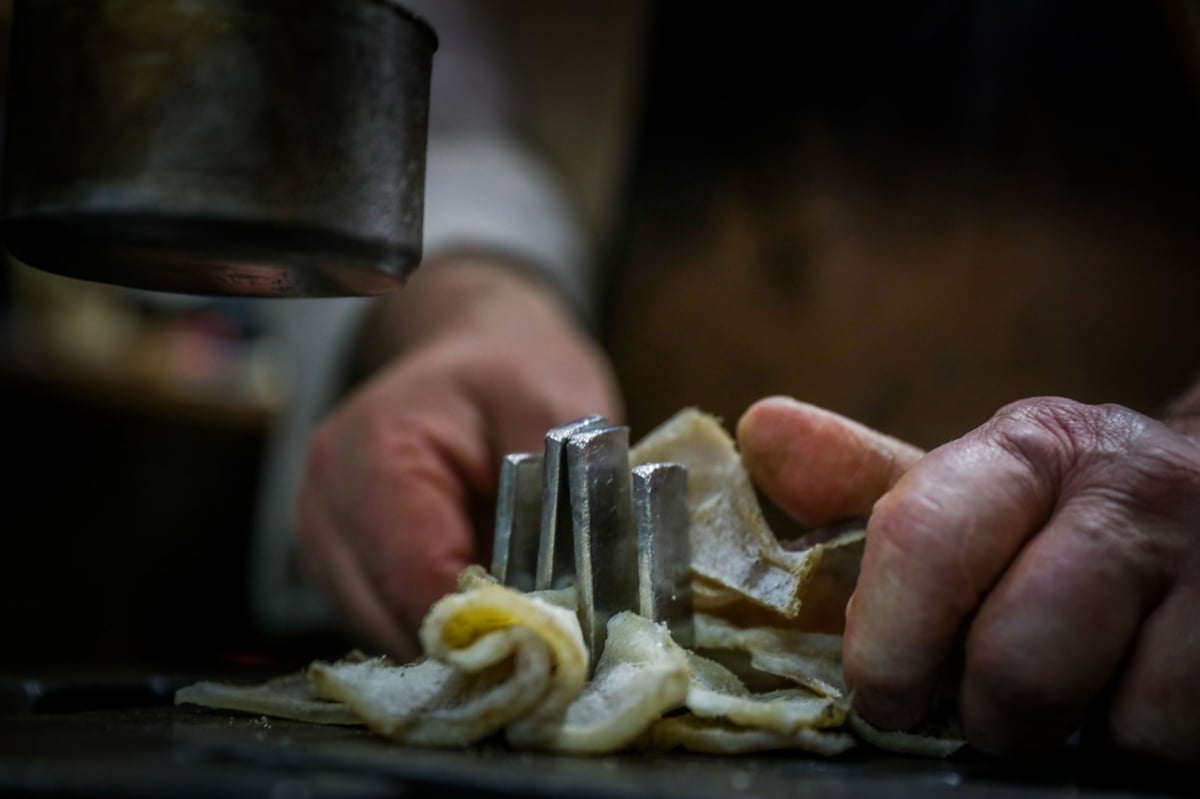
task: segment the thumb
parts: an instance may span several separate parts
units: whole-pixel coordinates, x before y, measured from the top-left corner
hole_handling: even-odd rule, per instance
[[[737,438],[743,461],[756,485],[785,511],[805,525],[822,526],[849,518],[868,515],[874,503],[924,454],[922,450],[829,411],[786,397],[769,397],[750,405],[737,424]]]

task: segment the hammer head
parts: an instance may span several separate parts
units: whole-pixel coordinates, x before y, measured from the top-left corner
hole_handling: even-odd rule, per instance
[[[85,279],[147,289],[203,294],[258,296],[322,296],[384,293],[400,286],[420,260],[430,75],[436,36],[428,25],[391,0],[28,0],[14,0],[5,142],[3,218],[5,244],[13,257],[35,267]]]

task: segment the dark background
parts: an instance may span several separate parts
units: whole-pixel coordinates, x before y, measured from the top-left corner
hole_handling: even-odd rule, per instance
[[[817,403],[929,448],[966,432],[1010,400],[1057,393],[1090,402],[1118,402],[1153,415],[1200,374],[1194,300],[1200,293],[1200,89],[1195,16],[1189,34],[1178,3],[993,2],[795,4],[787,9],[749,2],[728,13],[697,13],[685,3],[661,3],[624,234],[615,257],[606,333],[629,396],[634,429],[647,429],[684,404],[699,404],[733,422],[750,401],[782,392]]]

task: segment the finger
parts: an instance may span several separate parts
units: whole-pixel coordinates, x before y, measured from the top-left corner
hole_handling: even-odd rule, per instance
[[[745,464],[754,482],[780,507],[805,525],[819,526],[858,516],[867,516],[873,504],[923,455],[921,450],[826,410],[785,397],[770,397],[754,403],[743,415],[737,425],[737,441]]]
[[[1108,712],[1107,734],[1113,744],[1123,751],[1180,765],[1194,765],[1200,761],[1200,676],[1196,671],[1200,660],[1200,635],[1196,622],[1196,614],[1200,604],[1200,564],[1192,563],[1189,575],[1143,623],[1136,646],[1115,688]]]
[[[1055,468],[1043,426],[1016,413],[1003,413],[962,439],[935,450],[920,461],[876,505],[870,519],[860,575],[852,605],[848,607],[844,644],[844,663],[847,679],[855,687],[857,708],[869,721],[886,728],[908,728],[923,718],[945,662],[962,626],[1023,544],[1051,514],[1058,478],[1046,472]]]
[[[344,531],[356,524],[370,533],[351,536],[347,539],[361,567],[385,605],[397,613],[406,628],[416,630],[432,603],[455,590],[458,573],[476,559],[475,530],[469,515],[469,483],[479,483],[492,468],[488,462],[484,435],[465,425],[424,414],[421,421],[391,429],[377,439],[365,456],[375,466],[345,502],[331,503],[337,514],[330,521]]]
[[[1087,406],[1061,399],[1045,398],[1013,404],[968,436],[928,455],[878,503],[870,524],[857,596],[848,614],[845,653],[847,677],[855,684],[861,713],[882,726],[908,726],[920,718],[947,654],[969,616],[982,604],[968,634],[962,696],[964,723],[972,740],[988,748],[1011,750],[1025,742],[1044,743],[1074,724],[1120,662],[1142,617],[1163,596],[1172,569],[1194,519],[1178,517],[1178,498],[1194,495],[1188,456],[1162,427],[1126,409]]]
[[[419,655],[419,647],[415,637],[386,606],[361,568],[354,554],[341,537],[334,535],[320,504],[310,496],[301,495],[299,511],[307,517],[308,525],[305,529],[312,531],[311,545],[300,550],[302,568],[318,586],[331,594],[341,612],[357,632],[383,651],[400,662],[406,662]]]
[[[1147,580],[1147,563],[1133,542],[1147,532],[1148,519],[1131,518],[1122,504],[1105,497],[1083,466],[1072,470],[1070,494],[1059,498],[1057,508],[1042,530],[1026,544],[984,602],[970,626],[960,696],[960,713],[965,732],[976,747],[1006,754],[1051,750],[1079,728],[1087,710],[1117,670],[1134,639],[1142,619],[1162,594],[1159,581]]]
[[[455,589],[457,575],[475,556],[474,531],[468,516],[467,483],[479,482],[487,468],[485,436],[471,425],[472,416],[445,399],[432,412],[424,397],[412,391],[398,395],[404,415],[397,418],[368,393],[317,432],[309,451],[299,526],[305,547],[328,552],[328,540],[336,540],[354,556],[353,578],[368,581],[372,592],[406,630],[416,629],[432,602]],[[351,570],[342,570],[336,577],[350,580]],[[330,588],[344,593],[353,590],[330,583]]]

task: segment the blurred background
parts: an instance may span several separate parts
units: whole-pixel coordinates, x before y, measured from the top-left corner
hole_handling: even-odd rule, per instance
[[[670,0],[578,0],[568,3],[503,0],[492,7],[510,61],[529,91],[528,135],[545,150],[577,198],[604,273],[599,333],[623,380],[635,439],[684,405],[696,405],[733,423],[748,403],[765,394],[791,393],[927,447],[967,432],[1008,401],[1041,393],[1120,403],[1153,415],[1200,374],[1196,299],[1200,294],[1200,16],[1197,3],[951,2],[800,4],[743,3],[725,14]],[[8,455],[0,573],[0,670],[204,666],[250,659],[311,659],[326,642],[269,641],[254,627],[247,609],[247,562],[265,438],[290,399],[292,355],[231,303],[162,299],[7,265],[0,283],[0,405]],[[11,0],[0,0],[0,25],[7,36]]]

